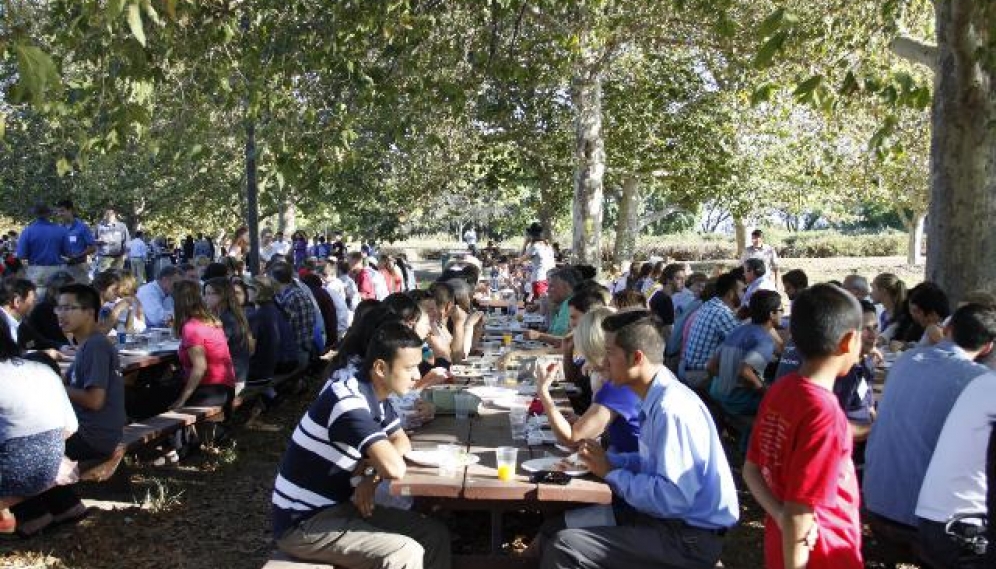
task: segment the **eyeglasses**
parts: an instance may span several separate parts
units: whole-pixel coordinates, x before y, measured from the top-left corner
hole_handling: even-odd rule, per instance
[[[53,309],[57,313],[62,313],[74,310],[81,310],[83,307],[79,305],[58,305]]]

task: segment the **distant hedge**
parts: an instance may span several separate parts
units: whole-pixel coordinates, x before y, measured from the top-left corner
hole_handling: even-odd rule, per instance
[[[907,234],[893,231],[876,234],[846,234],[835,231],[815,231],[779,234],[766,231],[766,242],[774,246],[781,257],[815,258],[905,256],[907,248]],[[736,258],[736,244],[732,236],[714,235],[683,234],[642,239],[637,248],[637,258],[647,258],[651,256],[666,257],[692,261],[701,261],[731,259]],[[606,247],[607,259],[611,252],[611,242]]]

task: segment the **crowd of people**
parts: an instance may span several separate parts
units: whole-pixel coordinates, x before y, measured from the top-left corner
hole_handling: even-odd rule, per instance
[[[105,456],[117,443],[125,419],[116,357],[108,333],[169,325],[179,339],[184,381],[172,408],[195,403],[229,407],[245,383],[327,360],[323,386],[295,428],[277,472],[272,499],[274,540],[292,557],[344,566],[450,567],[450,539],[447,526],[385,495],[383,485],[406,474],[404,455],[411,447],[400,418],[414,413],[420,425],[433,419],[432,405],[408,398],[409,391],[450,380],[449,366],[464,361],[484,335],[485,317],[474,298],[508,286],[545,317],[546,330],[526,332],[561,355],[557,365],[536,370],[537,397],[559,442],[576,448],[587,469],[610,485],[613,505],[587,507],[547,519],[529,549],[544,567],[712,567],[718,561],[727,532],[739,522],[740,507],[731,460],[743,461],[742,482],[766,513],[764,551],[767,567],[862,568],[862,522],[884,543],[913,552],[932,567],[992,567],[993,556],[966,550],[971,534],[981,532],[995,460],[992,423],[996,415],[996,298],[985,292],[968,293],[955,307],[937,284],[925,282],[909,289],[896,275],[847,275],[839,282],[812,284],[800,269],[779,273],[777,256],[758,231],[740,264],[706,275],[677,262],[637,263],[607,286],[597,281],[593,266],[559,264],[541,226],[533,225],[520,255],[505,255],[490,246],[452,260],[438,280],[420,289],[407,262],[364,249],[350,253],[341,241],[295,235],[288,244],[280,233],[261,235],[264,276],[250,278],[243,272],[248,243],[245,231],[236,232],[224,261],[163,266],[139,288],[132,274],[112,266],[95,274],[90,287],[66,269],[46,273],[46,297],[35,302],[36,282],[16,277],[5,279],[0,300],[9,327],[0,327],[0,365],[28,370],[47,389],[29,393],[8,373],[0,371],[0,410],[0,460],[26,475],[0,479],[0,496],[28,497],[12,507],[18,531],[30,536],[48,525],[83,515],[71,485],[58,485],[61,460]],[[556,366],[580,388],[576,422],[568,421],[549,393]],[[58,390],[50,359],[75,350],[66,390]],[[737,439],[733,448],[723,447],[724,431]]]

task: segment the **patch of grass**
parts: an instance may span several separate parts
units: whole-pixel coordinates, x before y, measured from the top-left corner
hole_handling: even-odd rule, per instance
[[[148,485],[145,496],[139,505],[142,509],[150,511],[152,513],[162,513],[167,512],[182,504],[181,499],[184,493],[183,489],[171,487],[167,480],[156,478],[149,478],[146,482]]]

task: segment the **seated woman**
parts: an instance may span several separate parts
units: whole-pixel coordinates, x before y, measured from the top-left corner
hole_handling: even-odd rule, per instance
[[[119,330],[122,325],[128,333],[143,332],[146,328],[144,315],[140,302],[137,298],[137,290],[138,286],[137,279],[129,272],[123,272],[118,275],[119,281],[116,289],[117,299],[111,310],[108,320],[116,323]]]
[[[338,345],[337,339],[338,321],[335,304],[330,294],[325,290],[321,277],[313,273],[309,273],[304,275],[300,278],[301,282],[305,284],[311,292],[317,302],[325,333],[325,344],[321,348],[320,353],[324,354]]]
[[[203,295],[205,305],[212,314],[221,322],[228,345],[228,350],[234,366],[236,384],[235,389],[236,396],[244,387],[247,379],[251,357],[255,349],[255,339],[252,334],[241,303],[238,297],[234,286],[229,279],[220,278],[207,281],[204,286]]]
[[[102,334],[107,334],[114,330],[117,325],[117,320],[112,318],[112,312],[118,299],[118,287],[120,280],[120,276],[117,271],[110,269],[99,273],[93,278],[92,285],[94,289],[98,292],[102,305],[99,311],[97,328]]]
[[[418,303],[405,293],[393,293],[384,299],[383,305],[391,309],[394,313],[404,324],[413,329],[424,342],[430,337],[432,330],[428,314],[423,311]],[[421,376],[413,388],[418,389],[446,382],[451,376],[447,368],[421,365],[419,369]],[[426,355],[425,349],[427,345],[423,343],[423,361]]]
[[[562,444],[573,446],[583,440],[596,438],[607,432],[609,440],[609,449],[614,452],[636,452],[638,447],[640,399],[632,390],[615,386],[602,379],[605,350],[604,334],[601,326],[604,319],[615,312],[612,308],[601,306],[591,310],[581,317],[573,334],[575,350],[584,357],[586,370],[590,377],[594,394],[592,404],[572,426],[558,408],[550,393],[550,387],[557,363],[546,368],[537,368],[537,394],[549,419],[551,429]]]
[[[943,324],[950,314],[950,305],[948,297],[940,287],[930,282],[923,282],[912,289],[909,298],[909,312],[914,322],[924,329],[923,334],[919,340],[918,345],[923,346],[933,345],[943,340],[944,336]]]
[[[198,406],[225,406],[226,417],[230,416],[230,408],[235,388],[235,371],[222,323],[207,307],[203,301],[198,283],[187,281],[178,281],[173,288],[175,317],[173,326],[174,332],[180,339],[178,354],[180,364],[186,379],[182,392],[169,408],[176,409],[187,405]]]
[[[710,389],[710,396],[729,414],[742,416],[755,416],[766,388],[764,373],[767,367],[782,350],[781,340],[774,331],[783,313],[780,294],[775,291],[759,290],[752,295],[748,306],[752,323],[737,327],[728,335],[707,364],[706,370],[713,378]],[[749,433],[741,433],[741,447],[745,449]]]
[[[22,536],[32,536],[53,523],[78,519],[86,510],[70,491],[68,500],[57,500],[58,493],[49,492],[52,498],[37,502],[35,509],[20,500],[46,492],[58,483],[65,450],[65,440],[77,430],[78,422],[60,378],[48,365],[23,359],[6,326],[0,326],[0,474],[0,533],[11,533],[15,527]],[[26,508],[16,509],[19,518],[16,522],[6,509],[15,504],[26,504]]]

